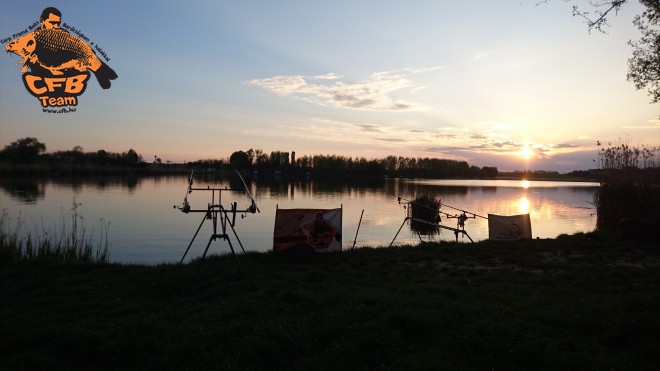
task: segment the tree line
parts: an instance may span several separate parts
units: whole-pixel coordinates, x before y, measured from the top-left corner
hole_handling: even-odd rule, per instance
[[[466,161],[432,158],[415,158],[391,155],[380,159],[368,159],[364,157],[355,157],[329,154],[325,155],[319,154],[297,157],[295,152],[273,151],[269,154],[259,149],[250,149],[246,151],[235,151],[229,158],[229,165],[231,169],[256,171],[294,173],[312,173],[316,176],[325,174],[332,175],[410,177],[433,178],[495,178],[498,174],[498,167],[486,167],[470,166]]]
[[[119,153],[102,150],[91,152],[84,152],[81,146],[76,146],[70,150],[47,153],[45,144],[32,137],[26,137],[13,142],[0,151],[0,176],[13,175],[31,176],[42,175],[106,175],[121,174],[138,170],[149,170],[149,166],[137,152],[132,148],[124,152]]]
[[[104,150],[100,150],[93,152],[84,152],[81,146],[76,146],[71,150],[46,153],[46,145],[36,138],[30,137],[26,137],[13,142],[0,151],[0,163],[23,165],[68,165],[89,166],[112,167],[134,167],[144,165],[145,163],[142,157],[132,148],[125,152],[119,153],[108,152]]]
[[[458,178],[495,178],[498,174],[498,167],[486,167],[470,166],[466,161],[432,158],[415,158],[391,155],[380,159],[371,159],[338,155],[306,155],[297,157],[295,151],[274,151],[267,153],[259,149],[233,152],[227,160],[213,159],[199,160],[181,164],[174,164],[168,161],[164,162],[155,155],[153,162],[148,162],[132,148],[124,152],[116,153],[103,150],[88,152],[77,146],[70,150],[47,153],[45,144],[35,138],[27,137],[13,142],[0,151],[0,163],[15,169],[28,165],[40,165],[47,168],[67,169],[76,168],[92,168],[101,169],[105,168],[186,171],[193,169],[208,171],[256,171],[266,173],[282,173],[290,175],[339,176],[368,177],[385,177]]]

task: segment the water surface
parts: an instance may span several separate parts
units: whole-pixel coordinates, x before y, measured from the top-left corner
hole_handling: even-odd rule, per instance
[[[275,212],[277,208],[343,208],[343,249],[359,246],[388,246],[406,218],[405,199],[412,200],[417,195],[427,193],[442,199],[441,211],[453,215],[460,209],[485,217],[489,214],[510,215],[530,213],[533,238],[555,238],[558,234],[593,231],[596,221],[595,210],[591,204],[597,183],[493,180],[440,180],[382,179],[366,182],[337,182],[310,180],[292,182],[280,179],[246,180],[261,212],[237,217],[235,230],[247,251],[266,251],[272,249]],[[14,221],[21,219],[24,229],[51,230],[70,218],[73,199],[78,204],[77,213],[82,216],[88,233],[99,233],[102,223],[109,225],[110,259],[115,262],[152,264],[178,262],[205,216],[197,213],[185,214],[172,206],[180,206],[186,194],[188,177],[180,176],[162,177],[88,179],[84,180],[0,180],[0,203]],[[222,178],[205,176],[195,178],[194,187],[241,189],[242,185],[237,177]],[[185,260],[201,256],[212,232],[212,224],[205,221]],[[467,221],[465,229],[474,241],[488,239],[487,220],[477,217]],[[221,202],[227,209],[235,201],[240,210],[249,206],[250,201],[243,191],[223,191]],[[211,200],[211,192],[195,191],[187,196],[192,208],[204,209]],[[395,244],[417,244],[421,237],[411,231],[407,222],[396,239]],[[211,244],[209,253],[228,253],[230,248],[225,241],[218,240]],[[425,240],[452,240],[456,237],[449,231],[443,231],[438,235],[420,236]],[[457,220],[444,217],[443,224],[455,228]],[[230,231],[234,247],[240,248]],[[357,238],[358,224],[364,210]],[[459,241],[470,242],[465,238],[459,236]],[[403,203],[397,202],[397,197],[402,197]]]

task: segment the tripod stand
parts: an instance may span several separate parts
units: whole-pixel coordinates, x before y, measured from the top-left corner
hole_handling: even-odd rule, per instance
[[[180,262],[181,265],[199,232],[202,226],[206,220],[211,220],[213,229],[213,233],[211,235],[195,272],[195,275],[203,263],[212,242],[218,239],[222,239],[228,242],[233,257],[239,272],[241,272],[241,268],[229,235],[227,230],[231,229],[243,252],[245,253],[244,248],[238,236],[234,227],[236,220],[236,214],[254,213],[259,211],[254,200],[247,189],[244,189],[250,196],[252,202],[250,206],[242,210],[238,210],[236,201],[232,203],[229,211],[221,204],[222,192],[231,191],[244,191],[242,190],[223,188],[192,188],[192,173],[191,175],[187,193],[182,206],[178,208],[185,213],[204,213],[204,216],[188,246]],[[187,200],[187,194],[195,190],[211,192],[211,200],[206,209],[191,209],[190,205]],[[245,182],[241,179],[245,187]],[[216,193],[217,195],[217,204],[216,201]]]
[[[391,247],[403,227],[408,220],[413,221],[448,230],[453,231],[456,237],[456,241],[458,241],[458,234],[460,233],[467,237],[473,244],[474,242],[472,239],[464,229],[454,228],[443,225],[438,223],[434,223],[421,219],[411,217],[407,216],[404,220],[389,246]],[[422,242],[421,235],[420,237],[420,242]]]
[[[406,222],[411,221],[411,229],[412,227],[412,222],[427,225],[431,227],[453,231],[457,242],[458,242],[458,235],[461,234],[469,239],[473,244],[474,242],[467,232],[465,230],[465,221],[469,218],[464,210],[461,215],[452,215],[439,211],[440,204],[439,201],[437,207],[428,206],[414,200],[408,200],[401,197],[397,197],[397,201],[400,205],[402,200],[406,203],[408,214],[405,218],[389,246],[391,247]],[[448,218],[457,218],[457,227],[454,228],[443,225],[439,216],[442,212]],[[412,210],[413,203],[424,211],[430,212],[435,215],[431,216],[427,214],[427,218],[417,218]],[[420,243],[423,242],[419,231]],[[471,214],[473,219],[477,214]]]

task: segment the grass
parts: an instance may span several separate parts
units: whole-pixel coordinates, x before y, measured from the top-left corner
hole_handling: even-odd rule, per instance
[[[185,265],[140,266],[99,263],[68,264],[50,261],[5,263],[0,268],[0,369],[283,369],[287,370],[372,369],[532,369],[537,370],[584,369],[652,370],[660,363],[660,250],[651,244],[603,240],[594,235],[581,234],[554,239],[498,243],[484,241],[475,245],[448,243],[373,249],[361,248],[340,253],[307,256],[249,253],[238,256],[243,271],[239,274],[231,256],[208,257],[195,277],[197,262]]]
[[[24,224],[19,217],[12,230],[12,221],[7,210],[3,209],[2,215],[0,215],[0,262],[9,262],[23,260],[52,260],[70,262],[108,262],[110,245],[108,238],[109,223],[99,220],[100,234],[98,242],[94,242],[94,233],[88,233],[84,223],[84,219],[78,211],[80,204],[73,198],[72,207],[69,214],[62,212],[62,219],[59,226],[54,226],[49,230],[43,227],[33,238],[32,233],[23,230]]]

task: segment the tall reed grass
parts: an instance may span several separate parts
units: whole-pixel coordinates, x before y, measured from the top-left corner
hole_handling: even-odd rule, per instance
[[[0,219],[0,262],[47,260],[63,261],[72,263],[95,262],[107,263],[109,259],[109,252],[110,246],[108,238],[108,234],[110,223],[101,219],[98,223],[100,233],[97,241],[95,237],[95,227],[89,234],[84,223],[84,219],[77,209],[81,206],[74,198],[70,212],[66,213],[62,210],[62,218],[59,226],[54,225],[52,229],[46,229],[43,225],[34,233],[25,229],[25,223],[21,220],[20,215],[14,223],[7,209],[3,209]]]
[[[625,144],[614,146],[609,142],[607,148],[599,142],[598,162],[600,173],[600,186],[594,197],[594,202],[597,212],[597,230],[616,230],[621,220],[625,218],[632,219],[660,219],[660,147],[649,147],[643,146],[639,148]]]

